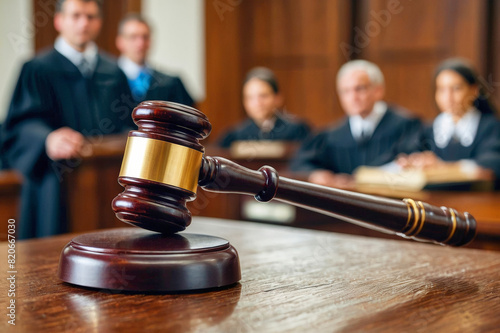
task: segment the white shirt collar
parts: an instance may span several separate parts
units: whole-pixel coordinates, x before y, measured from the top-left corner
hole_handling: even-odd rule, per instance
[[[374,104],[373,109],[369,115],[364,118],[358,115],[349,117],[349,123],[352,135],[355,140],[360,140],[363,134],[366,137],[371,137],[383,116],[384,116],[387,110],[387,105],[384,101],[379,101]]]
[[[470,108],[457,123],[454,122],[452,116],[448,113],[443,112],[437,116],[433,123],[433,128],[434,140],[438,148],[445,148],[449,143],[454,136],[459,141],[462,146],[466,147],[470,146],[473,142],[477,133],[481,114],[476,108]]]
[[[97,45],[93,42],[89,42],[85,50],[82,52],[77,51],[63,39],[60,35],[56,40],[54,46],[55,49],[73,63],[77,67],[79,67],[82,61],[82,58],[86,58],[85,59],[93,70],[95,70],[97,63],[98,49]]]
[[[147,65],[139,65],[133,61],[123,55],[118,58],[118,64],[129,80],[135,80],[139,75],[141,71],[148,68]]]

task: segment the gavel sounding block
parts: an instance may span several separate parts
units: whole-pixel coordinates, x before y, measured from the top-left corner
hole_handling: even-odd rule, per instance
[[[228,286],[241,280],[238,253],[227,240],[217,237],[197,234],[183,233],[165,235],[137,228],[121,228],[79,235],[64,247],[61,255],[58,275],[61,280],[79,286],[118,291],[147,292],[168,292],[191,291]]]

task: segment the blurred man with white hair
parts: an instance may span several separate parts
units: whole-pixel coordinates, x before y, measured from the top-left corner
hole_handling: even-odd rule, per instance
[[[337,73],[337,90],[341,105],[347,116],[332,128],[322,132],[304,143],[291,164],[292,171],[296,172],[307,173],[310,182],[328,186],[341,187],[350,184],[352,180],[351,175],[356,168],[363,165],[372,166],[380,166],[390,162],[399,154],[411,151],[418,142],[418,136],[422,125],[419,120],[410,116],[407,111],[399,107],[389,106],[383,100],[385,91],[384,77],[378,66],[365,60],[353,60],[343,65]]]

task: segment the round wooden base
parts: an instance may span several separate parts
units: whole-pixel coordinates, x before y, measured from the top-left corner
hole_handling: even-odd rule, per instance
[[[238,282],[241,277],[238,255],[236,251],[227,240],[212,236],[186,233],[165,235],[137,228],[120,228],[77,236],[65,246],[61,254],[58,275],[61,280],[75,285],[103,289],[127,291],[162,292],[173,292],[222,287]]]

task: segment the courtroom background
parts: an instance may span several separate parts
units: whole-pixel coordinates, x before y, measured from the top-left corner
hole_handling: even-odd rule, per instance
[[[335,90],[335,74],[341,64],[351,59],[368,59],[380,65],[386,77],[387,101],[403,105],[429,121],[437,114],[433,99],[432,74],[434,67],[443,59],[459,55],[468,59],[477,67],[482,82],[489,85],[487,93],[498,106],[500,99],[500,58],[494,56],[500,53],[500,0],[358,0],[186,0],[104,0],[105,25],[98,42],[99,47],[117,56],[114,40],[118,21],[126,12],[141,12],[152,20],[154,29],[154,44],[151,62],[157,67],[181,75],[190,93],[197,99],[199,108],[208,115],[213,127],[211,140],[215,139],[222,131],[245,117],[241,104],[241,81],[246,71],[256,65],[268,66],[276,72],[286,99],[287,110],[304,118],[314,126],[320,127],[342,116]],[[0,122],[4,117],[21,64],[39,50],[52,44],[56,34],[52,24],[53,0],[21,0],[1,3],[0,34],[2,38],[2,50],[0,68],[4,78],[0,83]]]

